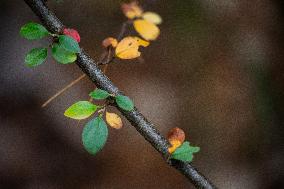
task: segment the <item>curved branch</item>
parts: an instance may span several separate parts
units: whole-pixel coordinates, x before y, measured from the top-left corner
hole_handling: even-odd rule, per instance
[[[121,113],[127,118],[136,129],[167,161],[167,163],[174,167],[187,177],[197,188],[211,189],[216,187],[209,182],[205,177],[194,168],[191,164],[176,160],[167,160],[170,154],[168,152],[169,143],[154,127],[152,123],[151,123],[135,108],[131,111],[125,111],[118,108]],[[82,49],[78,55],[77,64],[82,70],[94,83],[97,87],[107,91],[112,94],[118,95],[122,93],[99,68],[94,60]],[[43,0],[25,0],[25,1],[39,18],[49,31],[56,33],[61,33],[63,29],[64,25],[62,23],[55,15],[52,11],[50,11]]]

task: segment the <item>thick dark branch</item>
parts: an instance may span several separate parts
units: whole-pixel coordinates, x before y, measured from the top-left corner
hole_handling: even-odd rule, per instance
[[[119,109],[123,115],[127,118],[140,134],[166,159],[170,156],[167,150],[169,146],[168,142],[154,127],[152,123],[150,123],[136,108],[130,112]],[[89,77],[94,83],[97,87],[107,91],[112,94],[122,94],[122,92],[112,83],[108,77],[104,75],[97,65],[82,48],[81,51],[78,55],[77,64]],[[49,10],[43,0],[25,0],[25,1],[39,18],[42,22],[51,32],[60,33],[62,32],[64,26],[60,20]],[[178,170],[183,174],[198,188],[203,188],[210,189],[215,188],[207,179],[194,168],[191,164],[176,160],[168,160],[167,162]]]

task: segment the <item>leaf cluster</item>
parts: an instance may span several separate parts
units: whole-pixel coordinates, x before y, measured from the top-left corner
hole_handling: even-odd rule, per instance
[[[106,142],[108,134],[108,130],[105,122],[103,118],[104,113],[106,110],[108,104],[107,102],[108,98],[114,98],[117,105],[122,109],[126,111],[130,111],[134,109],[134,105],[132,101],[129,97],[122,95],[114,95],[110,94],[106,91],[101,89],[97,89],[88,94],[95,100],[106,100],[105,105],[101,106],[94,104],[88,101],[79,101],[75,103],[68,108],[67,109],[64,114],[67,117],[74,119],[80,120],[88,118],[96,112],[99,114],[97,116],[86,124],[83,130],[82,137],[82,141],[85,148],[88,152],[94,155],[95,154],[102,149]],[[106,112],[106,116],[105,119],[109,126],[116,129],[120,129],[122,126],[122,120],[118,115],[114,113]]]
[[[97,114],[84,127],[82,134],[82,142],[84,147],[90,154],[94,155],[104,147],[108,137],[108,125],[113,128],[118,129],[122,128],[122,120],[117,114],[105,111],[107,107],[115,102],[118,107],[125,111],[131,111],[135,108],[132,101],[129,97],[122,95],[117,95],[111,94],[104,90],[100,89],[96,89],[88,95],[95,100],[104,100],[105,102],[103,106],[95,104],[90,101],[79,101],[67,108],[64,114],[65,116],[73,119],[80,120],[88,118],[94,114]],[[127,23],[131,24],[140,37],[134,36],[127,36],[119,40],[115,38],[111,37],[106,38],[102,43],[106,50],[113,53],[113,58],[128,59],[138,58],[141,54],[139,47],[146,47],[150,45],[150,41],[156,40],[160,33],[158,25],[162,23],[162,19],[157,13],[151,12],[146,12],[135,2],[123,3],[121,8],[123,13],[128,19]],[[54,34],[49,32],[45,27],[38,23],[30,22],[21,27],[20,32],[21,36],[29,40],[38,40],[50,36],[52,39],[48,47],[39,47],[31,49],[27,54],[25,58],[25,64],[29,67],[34,67],[42,64],[47,59],[49,48],[53,57],[59,64],[67,64],[75,62],[77,58],[77,54],[80,53],[80,48],[78,43],[80,42],[80,35],[75,29],[69,28],[64,28],[62,34]],[[175,127],[168,133],[168,140],[171,146],[167,149],[171,158],[187,162],[191,162],[193,158],[193,154],[198,152],[201,148],[190,146],[189,142],[185,140],[185,134],[182,129]]]
[[[20,31],[20,35],[25,38],[29,40],[38,40],[51,35],[52,39],[53,37],[52,44],[50,44],[51,50],[52,55],[55,60],[60,63],[63,64],[73,63],[77,58],[76,52],[77,53],[81,52],[77,41],[70,36],[66,35],[61,35],[53,34],[49,33],[47,29],[43,26],[40,24],[31,22],[21,27]],[[25,64],[29,67],[33,67],[37,66],[41,64],[46,60],[48,53],[48,47],[37,47],[39,48],[34,48],[30,50],[27,54],[25,58]]]

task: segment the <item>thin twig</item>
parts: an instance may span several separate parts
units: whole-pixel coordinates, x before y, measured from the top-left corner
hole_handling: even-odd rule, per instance
[[[80,81],[85,77],[86,77],[86,74],[82,74],[81,76],[74,80],[70,83],[60,90],[46,101],[46,102],[43,103],[41,107],[42,107],[42,108],[46,106],[51,102],[57,97],[63,93],[68,89],[72,87],[74,85]]]
[[[108,50],[107,60],[105,61],[104,62],[102,58],[98,65],[105,65],[110,63],[113,62],[114,58],[115,60],[115,55],[113,51],[113,48],[111,47],[109,47]],[[117,37],[117,40],[120,41],[123,37],[125,35],[127,26],[133,21],[130,20],[128,20],[124,22],[123,23],[121,27],[120,31]],[[105,59],[105,56],[104,57]]]
[[[150,122],[140,113],[136,107],[130,111],[126,111],[118,107],[118,109],[144,138],[146,140],[160,153],[166,161],[169,154],[168,149],[170,145],[168,141],[161,135],[151,122]],[[97,87],[106,91],[111,94],[117,95],[121,95],[123,94],[112,82],[99,68],[93,59],[82,49],[78,56],[76,63],[81,69],[94,83]],[[55,16],[53,12],[48,9],[45,3],[41,0],[24,0],[30,7],[34,12],[40,19],[45,26],[50,32],[57,33],[61,33],[64,26],[60,20]],[[166,162],[175,168],[180,172],[187,177],[196,188],[212,189],[217,188],[195,168],[189,163],[177,160],[171,159]]]
[[[133,21],[130,20],[125,21],[123,24],[122,24],[120,32],[117,37],[117,40],[120,41],[123,37],[126,31],[126,27]]]

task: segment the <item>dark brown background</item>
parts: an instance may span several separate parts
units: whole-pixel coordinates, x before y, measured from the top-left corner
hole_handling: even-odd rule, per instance
[[[187,0],[145,0],[141,2],[144,8],[159,13],[163,19],[160,37],[143,51],[144,64],[136,61],[119,61],[109,67],[107,74],[126,94],[133,98],[137,106],[157,127],[165,135],[170,128],[178,126],[186,131],[188,140],[193,144],[201,147],[201,152],[196,155],[193,164],[221,188],[283,188],[284,153],[283,144],[283,93],[284,89],[283,42],[283,1],[259,0]],[[35,188],[83,188],[194,188],[189,182],[175,170],[166,165],[160,156],[136,131],[125,119],[123,129],[118,131],[111,129],[107,145],[96,157],[90,156],[81,146],[81,134],[83,123],[77,126],[77,122],[63,116],[63,111],[75,101],[88,99],[88,94],[95,86],[86,78],[43,109],[39,107],[43,102],[71,81],[82,74],[76,65],[58,65],[49,57],[46,63],[32,70],[24,66],[24,57],[30,48],[47,45],[47,40],[30,42],[17,35],[21,26],[30,21],[38,21],[36,17],[25,3],[19,0],[0,0],[0,40],[0,189]],[[120,10],[120,1],[110,0],[65,0],[60,4],[50,0],[49,6],[67,26],[76,28],[82,36],[81,46],[96,60],[102,52],[101,41],[108,36],[116,36],[119,32],[121,24],[125,19]]]

